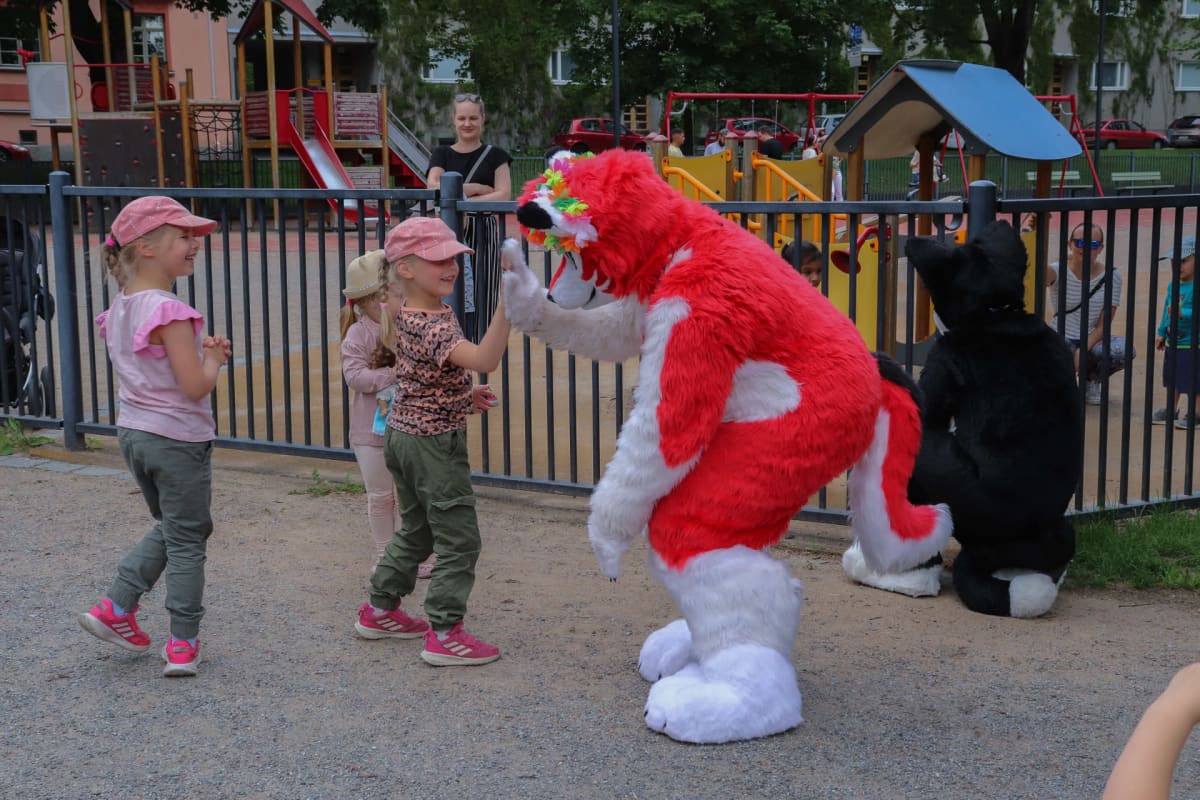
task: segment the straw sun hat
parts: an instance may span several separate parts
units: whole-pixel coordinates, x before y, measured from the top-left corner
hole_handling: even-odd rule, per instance
[[[346,284],[342,291],[344,296],[349,300],[364,298],[378,293],[384,286],[380,276],[382,267],[387,263],[384,250],[380,249],[369,252],[352,260],[346,268]]]

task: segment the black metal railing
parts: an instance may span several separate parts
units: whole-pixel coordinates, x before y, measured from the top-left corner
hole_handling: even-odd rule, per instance
[[[112,290],[96,254],[118,208],[137,195],[168,194],[221,223],[206,239],[195,271],[176,291],[203,314],[210,330],[234,340],[234,357],[212,397],[220,446],[352,461],[348,439],[349,392],[341,378],[337,320],[345,266],[354,256],[382,244],[387,226],[410,214],[439,214],[458,230],[464,213],[495,213],[504,236],[517,236],[513,204],[463,200],[459,175],[447,175],[440,191],[412,190],[191,189],[187,190],[89,188],[70,185],[66,173],[56,173],[47,186],[0,186],[0,209],[53,246],[42,256],[45,287],[58,308],[48,317],[37,317],[23,354],[38,380],[40,399],[20,398],[0,412],[31,425],[62,428],[67,447],[82,447],[84,434],[115,434],[117,387],[93,318],[109,304]],[[901,200],[830,203],[723,203],[718,209],[735,217],[771,241],[778,230],[802,230],[816,218],[826,256],[867,222],[888,233],[877,255],[851,248],[841,303],[874,348],[889,351],[912,372],[919,372],[929,333],[916,277],[901,257],[904,238],[922,229],[947,240],[979,227],[994,217],[1035,224],[1029,294],[1032,310],[1049,318],[1062,296],[1042,291],[1047,262],[1065,260],[1067,237],[1076,221],[1096,221],[1107,234],[1106,265],[1123,270],[1125,283],[1111,328],[1137,345],[1132,367],[1106,380],[1100,407],[1087,406],[1085,469],[1075,501],[1075,513],[1133,510],[1164,502],[1200,503],[1194,477],[1196,430],[1153,425],[1150,417],[1168,391],[1158,385],[1153,338],[1170,269],[1157,259],[1185,236],[1195,235],[1198,198],[1194,194],[1039,200],[1001,198],[993,184],[970,186],[968,197],[920,203]],[[612,454],[636,384],[637,362],[600,363],[552,350],[516,333],[496,375],[486,376],[502,399],[498,409],[471,420],[472,463],[479,481],[574,494],[589,493]],[[844,481],[833,482],[802,513],[808,517],[839,522],[847,516]],[[391,219],[349,226],[344,211],[349,200],[381,202],[391,208]],[[531,265],[548,281],[555,265],[547,252],[530,252]],[[831,293],[834,278],[827,256],[825,291]],[[869,264],[861,274],[855,267],[861,255]]]

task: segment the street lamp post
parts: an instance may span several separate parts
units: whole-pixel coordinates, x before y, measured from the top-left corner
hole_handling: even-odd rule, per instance
[[[619,28],[619,15],[618,0],[612,0],[612,30],[613,62],[612,66],[613,80],[613,120],[614,148],[620,148],[622,119],[620,95],[620,66],[619,55],[620,51]]]
[[[1099,20],[1098,53],[1094,72],[1096,87],[1096,104],[1094,134],[1094,147],[1097,158],[1101,148],[1100,132],[1102,117],[1102,105],[1104,78],[1103,72],[1106,5],[1106,0],[1099,0]]]

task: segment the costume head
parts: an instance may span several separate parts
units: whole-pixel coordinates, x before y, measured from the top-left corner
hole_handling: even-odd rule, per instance
[[[645,153],[615,149],[596,156],[572,157],[565,153],[557,154],[541,177],[527,183],[519,199],[517,217],[526,239],[564,256],[562,266],[549,285],[550,299],[566,308],[591,308],[616,298],[634,295],[643,300],[648,298],[670,255],[682,242],[672,233],[678,229],[672,222],[681,219],[685,199],[658,177]]]
[[[931,238],[909,238],[905,246],[905,254],[927,287],[939,317],[950,329],[978,314],[998,309],[1024,310],[1024,276],[1026,269],[1026,250],[1018,235],[1007,222],[995,221],[986,226],[982,232],[961,247],[949,247]]]

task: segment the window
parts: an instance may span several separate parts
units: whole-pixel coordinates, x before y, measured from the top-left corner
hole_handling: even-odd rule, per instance
[[[1105,61],[1101,66],[1101,74],[1103,78],[1103,90],[1124,90],[1128,88],[1128,66],[1126,62],[1119,62]],[[1096,72],[1096,66],[1093,64],[1091,80],[1091,89],[1097,89]]]
[[[555,85],[563,85],[571,82],[575,69],[575,65],[563,48],[560,47],[553,52],[549,58],[548,69],[551,83]]]
[[[133,19],[132,37],[133,43],[133,55],[132,62],[137,63],[150,63],[156,54],[161,62],[165,62],[167,58],[165,34],[165,15],[151,14],[134,14]]]
[[[465,60],[458,56],[446,56],[439,59],[431,52],[429,63],[422,68],[422,79],[427,82],[434,83],[455,83],[472,80],[469,74],[467,74]]]
[[[18,51],[25,50],[37,54],[40,49],[38,40],[19,39],[12,37],[0,37],[0,68],[22,68],[22,60]]]
[[[1187,18],[1200,17],[1200,0],[1182,0],[1182,7],[1181,16]]]
[[[1183,62],[1178,64],[1175,89],[1177,91],[1196,91],[1200,90],[1200,62],[1193,61]]]

